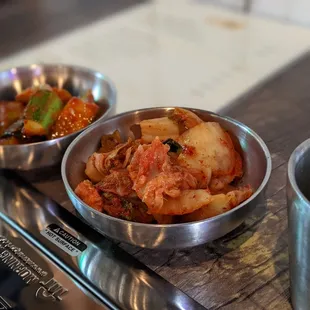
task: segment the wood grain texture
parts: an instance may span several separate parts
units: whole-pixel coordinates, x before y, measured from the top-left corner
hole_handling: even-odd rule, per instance
[[[235,118],[251,127],[265,140],[272,154],[273,168],[272,175],[266,193],[266,204],[256,208],[252,215],[237,229],[220,239],[210,243],[190,249],[174,251],[163,251],[145,250],[127,245],[119,244],[123,248],[160,275],[198,301],[208,309],[291,309],[289,298],[289,287],[287,231],[286,194],[285,192],[287,160],[296,146],[310,136],[309,114],[310,110],[310,53],[285,71],[244,98],[230,110],[226,110],[225,114]],[[54,171],[50,176],[50,180],[44,176],[44,180],[34,182],[35,186],[70,210],[74,209],[66,197],[59,175]]]

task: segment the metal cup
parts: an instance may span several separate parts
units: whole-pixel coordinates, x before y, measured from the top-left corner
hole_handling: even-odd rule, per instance
[[[310,138],[298,146],[292,154],[289,161],[288,166],[287,198],[288,206],[289,247],[291,298],[294,309],[303,310],[310,309]]]

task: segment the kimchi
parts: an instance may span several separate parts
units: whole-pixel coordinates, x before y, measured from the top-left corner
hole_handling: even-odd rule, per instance
[[[233,209],[252,195],[253,191],[251,185],[236,186],[236,182],[243,177],[243,163],[241,155],[237,150],[229,133],[217,122],[205,122],[191,111],[179,108],[175,108],[169,116],[141,121],[139,125],[141,130],[141,137],[135,140],[130,137],[125,141],[121,140],[121,135],[117,130],[111,134],[101,137],[101,144],[98,150],[90,156],[86,164],[85,173],[88,179],[83,181],[76,187],[75,192],[78,197],[91,207],[110,216],[117,217],[121,219],[145,223],[171,224],[175,223],[197,221],[215,216]]]

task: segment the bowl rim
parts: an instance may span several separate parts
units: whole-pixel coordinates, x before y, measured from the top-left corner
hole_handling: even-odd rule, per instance
[[[196,225],[213,222],[229,214],[231,214],[244,207],[259,195],[268,183],[272,170],[272,165],[271,156],[268,147],[259,135],[254,131],[244,124],[228,116],[222,116],[216,113],[209,111],[200,109],[185,107],[180,107],[192,111],[208,112],[211,116],[215,116],[239,126],[243,128],[257,140],[261,147],[265,155],[266,161],[266,170],[265,175],[259,187],[251,196],[236,207],[226,212],[213,217],[197,221],[191,222],[171,224],[151,224],[128,221],[129,220],[120,219],[98,211],[90,207],[79,198],[71,187],[66,176],[66,162],[74,146],[86,135],[97,127],[116,118],[139,112],[161,110],[171,110],[177,107],[175,106],[170,106],[166,107],[162,106],[163,107],[157,107],[145,108],[123,112],[105,120],[97,125],[87,129],[77,137],[72,142],[67,149],[63,157],[61,165],[61,174],[68,196],[73,195],[86,209],[110,220],[123,224],[131,225],[135,227],[170,228],[186,227]]]
[[[115,84],[108,76],[101,72],[87,67],[76,65],[65,64],[59,63],[32,63],[32,64],[13,67],[0,71],[0,75],[10,71],[14,69],[19,71],[24,70],[29,70],[34,69],[39,67],[44,68],[44,67],[59,68],[71,68],[86,72],[87,73],[93,74],[97,77],[107,82],[111,89],[111,100],[109,100],[109,108],[105,111],[103,115],[102,115],[92,123],[85,127],[77,131],[65,136],[54,139],[46,140],[42,141],[23,144],[13,145],[0,145],[0,150],[1,148],[12,149],[17,149],[26,148],[30,146],[39,146],[46,143],[51,144],[56,144],[71,137],[78,135],[85,130],[97,124],[111,112],[116,104],[117,98],[117,92]]]
[[[296,170],[296,167],[299,161],[300,156],[304,153],[305,150],[309,150],[310,148],[310,138],[309,138],[298,145],[294,150],[290,156],[288,163],[288,167],[287,176],[289,182],[293,190],[301,200],[305,202],[308,205],[310,205],[310,200],[306,198],[306,197],[302,192],[299,187],[297,183],[295,174]]]

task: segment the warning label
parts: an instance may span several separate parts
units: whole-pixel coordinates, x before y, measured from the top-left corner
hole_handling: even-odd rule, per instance
[[[85,244],[60,227],[56,224],[50,224],[50,225],[45,228],[45,229],[41,231],[41,235],[42,235],[60,248],[68,254],[72,256],[77,256],[83,252],[87,247],[86,244]]]

